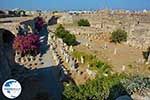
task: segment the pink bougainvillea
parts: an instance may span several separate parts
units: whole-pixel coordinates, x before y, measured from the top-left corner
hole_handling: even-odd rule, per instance
[[[22,35],[17,36],[14,41],[13,46],[14,49],[22,54],[33,54],[31,53],[37,54],[39,50],[40,44],[40,39],[38,35],[34,34],[27,34],[26,36]]]

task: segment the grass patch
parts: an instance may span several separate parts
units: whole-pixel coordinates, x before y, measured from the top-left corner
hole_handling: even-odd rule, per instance
[[[92,70],[95,70],[99,75],[108,74],[110,74],[111,69],[109,65],[99,60],[96,56],[97,55],[88,54],[84,52],[80,52],[75,50],[72,54],[72,55],[80,61],[81,57],[85,58],[84,59],[84,64],[80,64],[81,67],[90,66],[88,67]]]

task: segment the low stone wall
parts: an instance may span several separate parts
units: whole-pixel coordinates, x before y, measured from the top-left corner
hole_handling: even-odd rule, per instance
[[[150,37],[146,37],[148,38],[135,38],[137,39],[133,38],[128,39],[127,44],[134,47],[141,49],[147,49],[150,45],[149,46],[150,42]]]

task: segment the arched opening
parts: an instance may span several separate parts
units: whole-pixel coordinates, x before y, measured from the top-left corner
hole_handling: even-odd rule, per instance
[[[2,15],[6,14],[4,11],[0,10],[0,15]]]
[[[35,26],[34,25],[34,21],[32,20],[28,20],[21,22],[20,25],[30,26],[30,27],[32,31],[33,32],[34,32]],[[29,30],[27,26],[28,32],[30,29]]]
[[[15,38],[15,34],[14,36],[13,33],[6,29],[2,28],[0,28],[0,44],[1,52],[5,55],[4,59],[5,57],[7,61],[10,66],[15,64],[14,63],[15,61],[13,60],[15,60],[14,56],[15,58],[15,52],[12,47],[14,38]]]
[[[0,11],[0,18],[6,17],[7,15],[7,13],[5,11],[1,10]]]
[[[13,41],[15,37],[15,35],[13,35],[13,33],[8,30],[4,29],[0,29],[0,36],[2,44],[5,44],[12,45]]]

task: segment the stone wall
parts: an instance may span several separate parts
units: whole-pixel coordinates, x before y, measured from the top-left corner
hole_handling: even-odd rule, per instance
[[[102,11],[98,11],[100,12],[90,13],[81,14],[75,15],[74,13],[73,18],[74,22],[76,22],[80,19],[85,18],[83,19],[88,19],[91,25],[91,27],[85,28],[74,27],[67,29],[69,30],[73,33],[75,34],[82,33],[86,33],[88,34],[93,32],[94,33],[101,33],[101,32],[105,33],[109,33],[115,30],[120,28],[121,29],[125,30],[128,34],[128,39],[127,44],[129,44],[131,46],[142,49],[146,49],[149,46],[150,42],[150,14],[148,13],[140,13],[130,12],[113,11],[113,14],[112,12]]]
[[[73,19],[71,15],[67,14],[65,14],[59,18],[57,22],[60,24],[72,24],[73,23]]]
[[[4,34],[8,34],[5,32],[3,31],[5,30],[0,30],[0,82],[2,82],[11,76],[11,69],[12,69],[14,64],[15,64],[14,60],[14,56],[12,47],[12,43],[5,43],[3,37]],[[4,37],[7,38],[9,39],[9,37]]]
[[[10,77],[11,73],[11,68],[10,70],[11,65],[8,59],[8,56],[5,54],[8,52],[6,52],[4,47],[2,46],[0,46],[0,82],[4,81],[5,80],[9,77]]]

